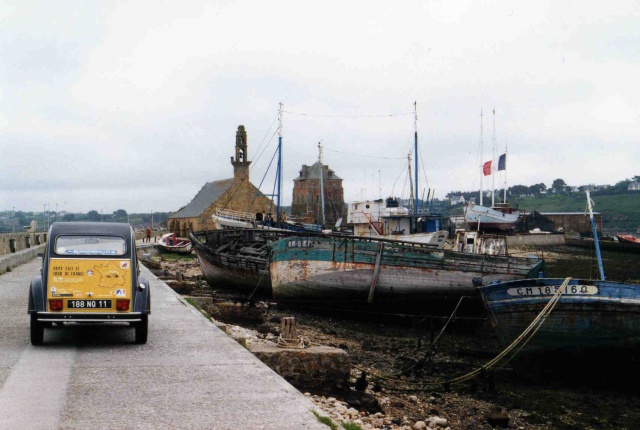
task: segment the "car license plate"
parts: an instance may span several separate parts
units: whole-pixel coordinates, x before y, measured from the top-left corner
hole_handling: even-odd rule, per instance
[[[99,308],[97,309],[112,308],[112,300],[67,300],[67,307],[70,309],[90,309]]]

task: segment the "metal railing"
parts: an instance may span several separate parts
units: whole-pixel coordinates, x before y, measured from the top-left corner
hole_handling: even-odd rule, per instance
[[[226,218],[238,221],[253,223],[255,218],[255,215],[251,213],[243,212],[227,209],[216,209],[216,214],[217,216]]]

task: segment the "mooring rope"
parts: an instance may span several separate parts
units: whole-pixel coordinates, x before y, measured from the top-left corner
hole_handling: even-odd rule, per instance
[[[366,371],[376,378],[396,382],[400,382],[409,385],[421,385],[421,388],[405,389],[401,389],[393,387],[384,387],[391,391],[421,391],[441,387],[449,387],[452,385],[460,384],[487,372],[488,371],[499,364],[504,365],[511,361],[533,337],[553,310],[560,299],[571,278],[567,277],[543,309],[525,330],[506,348],[494,358],[482,366],[461,376],[440,382],[428,383],[404,381],[395,378],[391,378],[377,374],[369,369],[363,369],[356,365],[352,365],[357,369]],[[503,362],[501,361],[510,354],[514,350],[516,351]]]
[[[314,345],[307,336],[297,336],[291,339],[286,339],[280,334],[277,341],[277,347],[282,348],[304,349]]]

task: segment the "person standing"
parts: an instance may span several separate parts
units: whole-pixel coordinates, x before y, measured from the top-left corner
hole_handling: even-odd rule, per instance
[[[151,234],[151,229],[148,227],[147,226],[146,232],[146,236],[147,242],[150,242]]]

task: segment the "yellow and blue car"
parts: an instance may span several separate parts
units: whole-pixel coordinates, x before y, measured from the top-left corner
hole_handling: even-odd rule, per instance
[[[147,343],[150,308],[150,290],[148,281],[140,276],[140,270],[135,243],[135,233],[129,224],[92,222],[55,222],[49,229],[40,275],[32,280],[29,291],[28,310],[30,317],[30,338],[33,345],[43,345],[45,328],[68,323],[128,323],[135,329],[135,343],[142,344]]]

